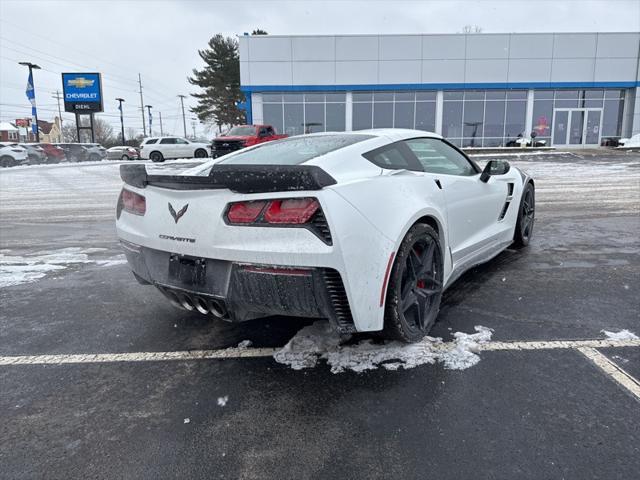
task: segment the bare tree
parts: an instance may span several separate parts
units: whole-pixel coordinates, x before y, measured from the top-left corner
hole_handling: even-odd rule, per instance
[[[96,117],[94,117],[94,134],[95,142],[100,144],[108,148],[120,143],[120,139],[114,135],[114,130],[112,126],[104,120]],[[79,142],[75,121],[65,121],[63,128],[63,135],[67,142]],[[88,135],[83,134],[83,141],[90,142]]]
[[[482,33],[483,30],[481,26],[475,25],[465,25],[462,30],[462,33],[466,34],[481,33]]]

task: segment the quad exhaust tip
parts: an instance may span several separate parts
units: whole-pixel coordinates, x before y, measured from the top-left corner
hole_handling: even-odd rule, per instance
[[[164,287],[158,287],[160,291],[164,294],[173,306],[188,311],[197,311],[203,315],[211,314],[216,317],[222,319],[228,319],[228,312],[223,301],[213,298],[208,298],[198,295],[193,295],[187,292],[179,291]]]

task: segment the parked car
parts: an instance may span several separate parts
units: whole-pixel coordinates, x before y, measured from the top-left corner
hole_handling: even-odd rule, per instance
[[[288,135],[280,135],[276,134],[275,129],[270,125],[243,125],[233,127],[226,133],[214,139],[212,145],[212,156],[215,158],[246,147],[279,139],[286,138]]]
[[[110,148],[106,150],[106,159],[111,160],[136,160],[140,158],[139,152],[136,148],[128,146],[116,146]]]
[[[210,147],[207,143],[192,142],[181,137],[152,137],[144,140],[140,147],[140,157],[143,159],[149,159],[155,162],[161,162],[166,159],[177,158],[205,158],[209,156]]]
[[[65,160],[66,158],[64,150],[59,146],[48,143],[41,143],[37,145],[39,145],[44,151],[47,156],[47,163],[57,163]]]
[[[97,143],[81,143],[87,150],[87,161],[99,161],[107,158],[107,150],[101,145]]]
[[[379,331],[388,338],[408,342],[420,341],[428,334],[437,317],[443,292],[464,272],[492,258],[511,245],[525,248],[532,236],[534,224],[534,181],[524,172],[500,160],[490,160],[483,169],[439,135],[421,131],[398,129],[380,129],[354,132],[309,134],[259,145],[218,160],[212,160],[181,175],[147,175],[145,164],[119,166],[124,185],[117,204],[115,226],[129,264],[139,283],[156,286],[176,307],[236,322],[274,315],[326,318],[339,333]]]
[[[80,162],[89,160],[88,149],[84,145],[76,143],[60,143],[55,145],[62,148],[65,154],[67,160],[71,162]]]
[[[0,167],[8,167],[18,165],[27,161],[28,157],[27,150],[16,143],[2,142],[4,143],[0,143]]]
[[[37,144],[27,143],[18,144],[27,150],[29,164],[37,164],[46,162],[47,156],[43,148]]]

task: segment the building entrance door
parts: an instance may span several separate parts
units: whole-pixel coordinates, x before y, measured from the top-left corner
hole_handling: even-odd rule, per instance
[[[588,146],[596,146],[600,145],[602,121],[602,109],[594,108],[582,108],[570,109],[555,109],[553,119],[553,131],[552,144],[555,146],[571,146],[575,147]]]

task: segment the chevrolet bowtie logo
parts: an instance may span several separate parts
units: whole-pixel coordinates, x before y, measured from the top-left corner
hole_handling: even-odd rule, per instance
[[[89,79],[87,79],[83,77],[77,77],[77,78],[70,80],[68,80],[68,84],[77,88],[83,88],[91,86],[95,83],[95,80]]]
[[[175,222],[177,224],[179,220],[184,214],[187,210],[188,208],[188,204],[184,205],[177,213],[175,210],[172,205],[169,202],[168,205],[169,211]]]

